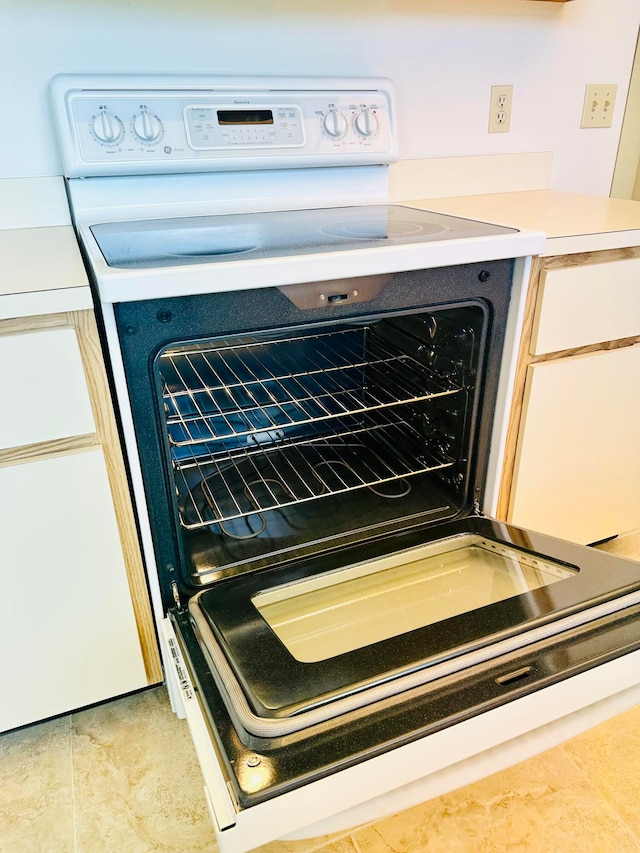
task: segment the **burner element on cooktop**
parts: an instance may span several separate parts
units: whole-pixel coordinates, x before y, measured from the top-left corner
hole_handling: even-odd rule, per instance
[[[380,234],[381,228],[372,223],[348,223],[332,225],[322,228],[322,233],[335,237],[350,239],[380,239],[407,236],[432,236],[445,230],[445,226],[432,223],[426,223],[420,224],[416,222],[404,221],[396,222],[390,221],[383,227],[384,233]]]

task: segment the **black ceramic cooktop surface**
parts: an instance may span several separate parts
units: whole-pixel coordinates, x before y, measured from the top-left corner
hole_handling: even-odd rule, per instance
[[[123,268],[147,268],[260,258],[291,256],[381,246],[391,246],[516,233],[516,229],[398,205],[363,205],[355,206],[177,218],[107,223],[93,226],[91,230],[108,265]]]

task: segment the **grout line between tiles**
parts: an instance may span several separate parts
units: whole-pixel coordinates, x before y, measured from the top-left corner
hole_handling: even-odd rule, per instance
[[[352,834],[348,836],[350,840],[353,845],[355,852],[356,853],[362,853],[362,851],[359,843],[355,834]]]
[[[321,851],[325,850],[327,844],[333,844],[344,839],[344,838],[348,837],[348,830],[347,832],[331,834],[325,839],[321,841],[312,841],[310,846],[305,848],[305,850],[300,853],[321,853]]]
[[[355,839],[353,838],[354,828],[349,828],[344,830],[333,833],[321,839],[309,839],[309,847],[305,844],[304,849],[299,853],[321,853],[326,850],[327,846],[346,839],[350,839],[354,844],[357,853],[360,853],[360,847],[355,843]],[[356,828],[361,829],[370,824],[365,824]]]
[[[564,748],[564,744],[559,744],[559,748],[567,760],[571,763],[604,805],[619,821],[628,833],[631,839],[635,842],[640,852],[640,837],[628,824],[624,817],[620,814],[609,800],[598,788],[591,778],[568,752]]]
[[[76,812],[76,793],[75,782],[74,761],[73,738],[73,727],[72,714],[69,714],[69,736],[70,758],[71,782],[72,810],[73,832],[73,847],[74,853],[78,853],[78,846]]]

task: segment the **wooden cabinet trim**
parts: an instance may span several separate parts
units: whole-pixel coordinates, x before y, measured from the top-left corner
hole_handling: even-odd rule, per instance
[[[576,266],[584,266],[590,264],[604,263],[640,257],[640,247],[625,247],[627,248],[602,250],[598,251],[544,257],[540,259],[542,261],[544,270],[553,270]]]
[[[4,449],[0,449],[0,468],[59,456],[72,454],[96,448],[100,443],[96,433],[53,440]]]
[[[0,319],[0,335],[5,335],[39,331],[60,328],[68,328],[74,326],[66,313],[59,313],[57,314],[43,315],[6,319]]]
[[[147,677],[150,683],[160,683],[163,678],[144,567],[142,560],[127,474],[124,462],[96,321],[92,311],[78,311],[68,315],[76,330],[84,366],[99,439],[104,453],[122,545],[127,574]]]

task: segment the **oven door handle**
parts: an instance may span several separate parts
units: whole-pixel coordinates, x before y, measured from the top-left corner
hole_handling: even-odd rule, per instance
[[[169,691],[181,704],[189,729],[203,776],[206,781],[205,790],[205,797],[214,828],[219,833],[236,825],[237,811],[231,796],[208,730],[175,633],[169,618],[165,617],[160,624],[164,643],[166,678],[172,682]]]

